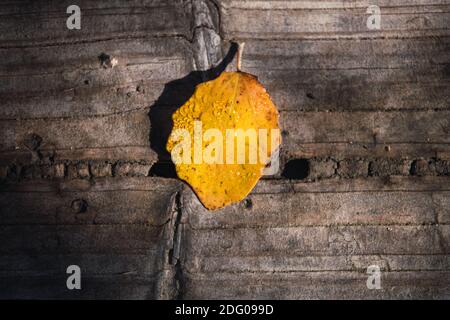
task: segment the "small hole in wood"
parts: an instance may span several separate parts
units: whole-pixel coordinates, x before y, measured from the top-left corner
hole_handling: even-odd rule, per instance
[[[288,179],[300,180],[304,179],[308,176],[309,172],[309,161],[306,159],[294,159],[287,162],[282,173],[282,176]]]

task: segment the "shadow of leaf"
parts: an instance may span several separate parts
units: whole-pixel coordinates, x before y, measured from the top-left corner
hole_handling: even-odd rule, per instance
[[[150,107],[149,116],[151,126],[150,135],[150,144],[152,148],[158,155],[158,162],[151,167],[150,176],[155,176],[172,178],[177,177],[174,164],[172,163],[170,153],[166,150],[166,146],[168,139],[173,127],[172,114],[179,108],[193,95],[196,86],[201,83],[215,79],[224,71],[229,63],[233,60],[238,48],[237,44],[233,43],[225,57],[216,67],[203,71],[193,71],[183,78],[172,81],[166,84],[162,93],[155,103]]]

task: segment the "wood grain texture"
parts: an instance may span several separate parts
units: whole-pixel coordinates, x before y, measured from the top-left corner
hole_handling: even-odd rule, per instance
[[[319,41],[311,40],[262,40],[248,39],[243,64],[243,70],[256,74],[266,87],[280,110],[318,111],[349,110],[398,110],[443,109],[448,108],[448,85],[449,75],[447,71],[449,46],[448,37],[436,38],[394,39],[328,40]]]
[[[406,299],[450,299],[450,73],[449,0],[424,0],[376,1],[381,10],[381,30],[368,30],[366,23],[370,1],[149,0],[139,1],[100,1],[80,0],[82,30],[67,30],[66,25],[68,1],[11,1],[0,5],[0,255],[0,298],[39,299]],[[172,112],[190,97],[196,84],[214,77],[217,67],[230,49],[230,41],[246,41],[242,70],[257,75],[279,109],[282,134],[281,171],[298,158],[302,165],[261,181],[245,200],[214,212],[206,211],[190,188],[166,172],[169,164],[159,149]],[[82,291],[66,290],[66,266],[74,264],[82,268]],[[372,264],[380,267],[382,274],[381,290],[368,290],[366,269]],[[118,61],[114,67],[101,64],[106,55]],[[226,70],[235,71],[235,62],[227,60]],[[300,179],[296,171],[306,171]]]
[[[54,47],[41,47],[0,49],[1,64],[0,91],[4,106],[0,112],[2,118],[13,119],[86,117],[122,113],[134,110],[147,108],[155,102],[161,94],[165,83],[181,77],[189,70],[191,52],[185,40],[176,38],[170,42],[153,38],[145,39],[104,40],[92,43],[80,43],[61,45]],[[99,58],[102,53],[107,54],[116,59],[118,63],[114,68],[104,69]]]
[[[448,177],[441,184],[437,181],[417,184],[410,178],[400,178],[395,182],[386,184],[382,179],[351,180],[338,185],[334,182],[298,183],[288,183],[280,181],[265,181],[242,203],[219,210],[212,214],[204,209],[190,191],[185,191],[183,196],[186,215],[182,222],[184,261],[185,265],[183,296],[187,298],[211,297],[232,299],[257,297],[269,299],[280,298],[288,299],[321,298],[339,299],[352,298],[448,298],[449,282],[438,280],[448,276],[449,258],[449,227],[445,221],[448,210],[446,203],[449,196],[445,190],[450,188]],[[383,273],[383,290],[369,290],[366,286],[366,268],[371,265],[378,265]],[[439,185],[439,191],[434,188]]]
[[[32,298],[159,298],[161,282],[168,270],[169,251],[172,247],[173,211],[176,194],[180,191],[181,185],[178,181],[155,178],[137,179],[139,178],[99,178],[93,183],[86,180],[73,180],[69,182],[55,182],[40,180],[3,185],[0,194],[0,242],[0,276],[4,285],[0,293],[1,297]],[[63,286],[66,281],[62,281],[68,265],[78,265],[83,271],[83,286],[86,292],[73,294]],[[84,208],[74,205],[83,200]]]
[[[367,1],[361,1],[348,3],[337,1],[316,2],[310,1],[252,1],[230,0],[220,2],[220,8],[222,12],[222,31],[226,39],[237,38],[246,38],[279,39],[287,38],[294,39],[302,38],[323,39],[333,38],[388,37],[444,35],[448,35],[448,26],[446,22],[449,18],[448,1],[434,1],[412,4],[403,1],[393,5],[387,2],[379,4],[382,14],[382,30],[368,30],[366,23],[368,15],[366,11],[371,2]]]
[[[188,275],[185,290],[187,299],[198,299],[204,297],[211,299],[243,299],[257,296],[262,299],[354,299],[355,297],[369,299],[414,299],[419,297],[425,299],[448,299],[449,281],[449,272],[386,272],[384,276],[386,289],[376,290],[368,290],[366,286],[367,275],[359,272],[306,272],[302,273],[272,274],[274,273],[263,274],[241,273],[241,275],[221,273],[215,276],[208,276]],[[417,284],[412,287],[411,283]]]
[[[55,1],[37,2],[29,1],[23,4],[11,3],[2,6],[3,23],[2,23],[0,43],[5,47],[43,45],[54,45],[60,43],[87,41],[91,42],[103,39],[108,39],[145,36],[184,35],[190,30],[188,10],[186,8],[187,1],[180,0],[172,1],[157,0],[135,1],[124,3],[111,3],[107,1],[87,1],[78,2],[78,6],[83,9],[83,27],[77,32],[73,32],[65,27],[68,15],[65,10],[73,3],[69,1]]]

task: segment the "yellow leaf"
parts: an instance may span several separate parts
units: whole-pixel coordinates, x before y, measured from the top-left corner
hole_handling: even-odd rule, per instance
[[[173,114],[173,129],[167,144],[167,149],[171,154],[176,166],[177,175],[191,186],[205,207],[209,209],[216,209],[241,200],[247,196],[260,178],[274,151],[279,147],[280,141],[277,110],[263,86],[258,82],[255,76],[240,71],[236,72],[224,72],[216,79],[198,85],[192,97]]]

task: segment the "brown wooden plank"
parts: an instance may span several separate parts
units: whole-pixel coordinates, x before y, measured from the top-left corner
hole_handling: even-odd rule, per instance
[[[14,121],[0,120],[0,134],[8,139],[0,141],[0,150],[7,150],[26,149],[24,146],[24,140],[32,133],[39,135],[42,139],[42,149],[65,150],[92,148],[139,146],[149,146],[149,135],[150,123],[147,113],[143,112],[130,112],[122,115],[113,115],[109,116],[85,119],[68,119],[62,120],[58,119],[46,120],[24,120]]]
[[[95,51],[85,49],[91,56],[79,58],[69,56],[64,59],[56,59],[56,65],[44,62],[32,68],[26,68],[19,64],[15,67],[6,65],[12,70],[0,77],[1,90],[0,94],[4,103],[4,107],[0,115],[4,118],[27,118],[81,116],[108,114],[141,108],[149,106],[157,100],[163,91],[164,84],[184,76],[190,71],[189,54],[184,46],[176,45],[171,50],[178,48],[178,52],[168,52],[164,55],[155,56],[151,51],[146,51],[139,47],[134,51],[126,51],[126,48],[111,44],[101,46]],[[117,59],[118,63],[115,67],[106,69],[101,66],[98,57],[107,46],[111,57]],[[147,42],[148,46],[164,47],[163,42]],[[60,54],[64,56],[65,50],[52,49],[57,52],[49,55]],[[77,46],[71,49],[76,52],[85,48]],[[127,43],[128,47],[133,47],[135,43]],[[5,50],[7,54],[15,54],[9,50]],[[38,52],[37,54],[47,54]]]
[[[247,273],[288,272],[341,271],[359,271],[365,273],[368,267],[372,265],[377,265],[381,271],[448,271],[450,268],[450,255],[366,255],[354,256],[350,255],[346,256],[286,256],[267,256],[221,257],[198,257],[186,261],[184,267],[190,273],[239,273],[243,274]]]
[[[181,183],[175,180],[148,177],[144,179],[129,177],[117,177],[115,178],[97,178],[93,180],[52,181],[42,180],[4,183],[0,189],[0,224],[5,225],[27,224],[32,225],[91,224],[119,224],[123,225],[132,224],[155,226],[163,226],[171,217],[175,194],[181,189]],[[78,204],[82,200],[85,207],[80,213]]]
[[[82,44],[61,46],[50,49],[33,48],[16,52],[10,49],[0,50],[3,55],[17,55],[15,60],[1,65],[1,79],[2,87],[0,92],[7,98],[5,93],[13,94],[19,97],[41,97],[49,93],[54,94],[62,91],[61,101],[70,104],[75,98],[75,93],[97,93],[102,86],[107,88],[114,86],[126,92],[127,86],[137,85],[139,81],[155,82],[161,84],[179,78],[188,70],[190,53],[184,42],[176,40],[172,48],[168,48],[167,42],[154,40],[140,41],[132,40],[120,42],[114,41],[108,41],[93,45]],[[118,63],[113,67],[103,67],[99,58],[102,53],[116,59]],[[47,56],[47,60],[42,58],[34,64],[30,64],[33,55]],[[159,50],[147,48],[151,46],[159,48]],[[167,48],[167,53],[160,52]],[[76,53],[84,51],[80,56]]]
[[[99,225],[69,226],[59,225],[55,226],[37,225],[28,225],[24,226],[0,226],[0,237],[2,244],[0,248],[0,253],[27,253],[29,254],[70,253],[140,253],[150,250],[159,250],[161,246],[161,241],[164,236],[163,228],[144,225]]]
[[[132,147],[88,148],[83,148],[70,150],[39,149],[43,158],[53,158],[55,162],[70,161],[84,161],[89,160],[98,161],[105,160],[116,161],[120,160],[127,161],[134,161],[138,160],[147,163],[151,163],[156,162],[157,158],[156,153],[151,149],[147,147]],[[25,164],[32,164],[35,160],[31,152],[24,150],[18,150],[16,151],[4,151],[0,156],[0,163],[6,165],[14,163]]]
[[[192,193],[185,195],[184,206],[188,215],[189,225],[196,229],[204,229],[276,227],[282,227],[332,225],[369,225],[416,224],[416,225],[437,223],[436,211],[443,213],[448,211],[446,202],[441,203],[436,200],[450,198],[450,192],[388,192],[384,191],[374,192],[315,193],[306,193],[284,192],[277,194],[261,194],[255,193],[247,197],[246,201],[226,207],[213,214],[206,210]]]
[[[448,243],[449,233],[448,225],[438,226],[434,225],[426,226],[382,226],[367,225],[363,226],[325,226],[291,227],[247,228],[214,229],[200,230],[192,229],[187,226],[184,240],[185,256],[262,256],[267,255],[271,256],[290,255],[319,255],[402,254],[439,254],[446,253],[447,249],[443,244]]]
[[[115,177],[113,178],[98,178],[90,180],[78,179],[63,181],[51,181],[39,179],[22,182],[17,182],[11,181],[0,184],[0,192],[35,193],[47,192],[51,193],[72,192],[101,192],[122,190],[123,191],[144,191],[167,192],[173,191],[177,187],[182,186],[179,180],[154,177]]]
[[[331,157],[338,159],[363,157],[366,158],[407,158],[413,159],[418,158],[427,158],[450,159],[450,144],[444,143],[416,143],[412,144],[406,143],[380,143],[376,142],[368,143],[361,143],[350,141],[351,142],[329,143],[301,143],[297,144],[295,150],[285,150],[285,156],[287,159],[292,158],[311,158],[318,157],[322,158]]]
[[[0,225],[28,224],[43,224],[47,225],[60,224],[142,224],[154,226],[162,226],[171,216],[171,208],[174,197],[179,188],[179,184],[174,182],[172,190],[129,191],[119,190],[113,190],[101,192],[90,191],[74,192],[66,191],[41,193],[43,192],[28,193],[0,192]],[[82,202],[85,206],[81,213],[78,204]]]
[[[346,76],[340,81],[323,81],[319,84],[294,83],[297,79],[302,78],[300,70],[298,75],[291,75],[292,82],[286,79],[278,82],[276,78],[272,81],[268,80],[270,71],[263,72],[248,67],[247,72],[259,75],[262,82],[267,83],[266,87],[274,102],[280,110],[321,111],[353,110],[357,111],[366,110],[383,110],[392,111],[405,109],[410,110],[434,110],[443,109],[448,110],[449,89],[450,83],[445,79],[441,79],[439,75],[443,73],[443,69],[436,70],[436,80],[423,83],[406,82],[402,83],[389,83],[381,82],[377,83],[365,82],[373,79],[371,75],[364,75],[361,81],[351,82],[352,76]]]
[[[315,41],[309,40],[261,40],[257,39],[246,41],[242,64],[243,69],[250,68],[262,72],[286,70],[286,71],[299,70],[298,73],[311,70],[319,72],[323,70],[335,70],[343,72],[354,69],[360,69],[361,74],[367,69],[416,69],[427,66],[436,66],[447,63],[450,59],[446,53],[449,46],[449,37],[436,37],[436,38],[410,39],[361,39],[357,41],[344,39]],[[303,80],[306,85],[308,79],[300,79],[292,79],[298,84]],[[394,82],[393,79],[385,78]]]
[[[441,148],[445,150],[450,141],[448,130],[450,115],[449,111],[421,112],[423,111],[411,112],[406,115],[400,112],[381,113],[377,112],[290,112],[281,114],[281,124],[285,136],[283,142],[283,150],[289,154],[301,154],[302,150],[296,147],[311,143],[339,143],[344,146],[356,143],[368,147],[375,143],[384,145],[409,144],[444,144]],[[31,133],[37,134],[43,138],[43,149],[50,147],[57,150],[78,149],[105,147],[148,146],[149,119],[146,113],[133,112],[122,115],[115,115],[91,119],[41,120],[2,121],[4,125],[0,129],[6,139],[2,141],[1,149],[11,151],[18,147],[23,149],[23,140]],[[355,152],[354,148],[350,146],[351,153]]]
[[[290,1],[286,2],[272,1],[241,1],[229,0],[220,2],[222,29],[225,39],[241,38],[280,39],[296,39],[301,38],[324,39],[330,38],[389,37],[422,36],[444,34],[448,35],[448,26],[446,22],[449,17],[449,4],[445,2],[435,1],[421,5],[410,5],[403,2],[394,5],[387,3],[379,4],[382,15],[382,28],[378,30],[368,30],[366,23],[369,16],[366,12],[367,8],[371,3],[367,2],[352,3],[322,2],[318,4],[311,1]]]
[[[414,192],[423,192],[450,191],[450,179],[447,177],[433,177],[435,176],[419,177],[390,176],[388,177],[376,177],[348,179],[334,179],[322,180],[311,183],[307,182],[290,181],[282,180],[270,180],[260,181],[252,192],[254,194],[275,194],[284,192],[307,193],[325,193],[370,192],[378,192],[382,191],[389,192],[409,191]]]
[[[83,276],[124,274],[139,275],[151,277],[156,276],[161,269],[164,258],[160,252],[148,250],[148,253],[136,254],[87,254],[65,254],[53,255],[49,254],[29,255],[20,254],[12,255],[2,255],[0,262],[0,274],[4,276],[60,276],[66,274],[67,267],[71,265],[79,265]]]
[[[450,143],[450,137],[448,127],[450,123],[450,111],[424,112],[418,111],[409,113],[397,112],[298,112],[281,113],[281,127],[285,132],[285,136],[283,148],[290,150],[295,150],[297,144],[312,143],[376,143],[384,144],[405,143]]]
[[[311,272],[289,273],[271,273],[262,274],[242,273],[236,274],[232,273],[204,274],[187,274],[184,284],[183,297],[187,299],[250,299],[256,297],[260,299],[419,299],[448,299],[450,284],[448,280],[450,275],[448,271],[442,272],[382,272],[381,290],[367,289],[366,283],[368,275],[360,272]]]
[[[256,75],[265,86],[279,109],[284,110],[316,111],[353,110],[448,109],[449,79],[446,66],[449,62],[448,52],[449,48],[448,36],[443,38],[409,39],[363,39],[359,41],[341,39],[317,41],[311,40],[285,41],[281,40],[247,40],[242,69]]]
[[[190,23],[189,7],[184,6],[185,2],[179,0],[170,2],[164,1],[146,0],[148,1],[132,1],[124,5],[117,4],[106,1],[81,1],[77,3],[81,10],[81,30],[69,30],[66,26],[66,20],[70,15],[66,13],[67,7],[73,3],[69,1],[50,1],[42,4],[27,2],[20,4],[14,3],[2,5],[2,24],[0,28],[0,46],[23,46],[52,44],[68,42],[85,41],[91,41],[115,38],[178,35],[189,37],[190,33]]]
[[[150,277],[146,275],[123,274],[90,276],[82,277],[81,290],[67,290],[66,283],[68,275],[64,273],[58,276],[1,276],[2,288],[0,295],[2,299],[85,299],[154,299],[158,298],[159,277]]]

